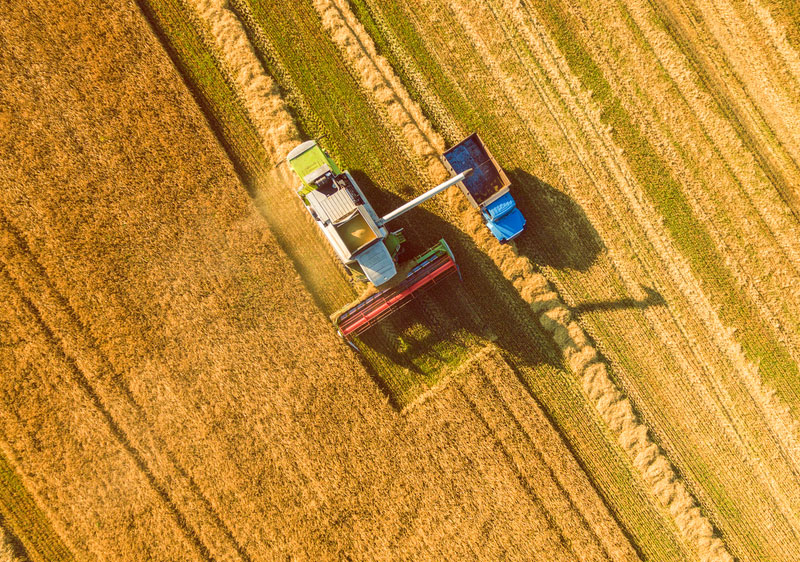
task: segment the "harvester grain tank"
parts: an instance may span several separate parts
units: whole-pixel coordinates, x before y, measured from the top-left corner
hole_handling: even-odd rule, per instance
[[[443,162],[454,177],[465,170],[472,169],[474,173],[458,184],[461,190],[473,206],[479,210],[485,223],[493,235],[502,243],[508,242],[519,235],[523,230],[526,222],[524,217],[517,207],[509,189],[510,181],[480,138],[477,133],[473,133],[443,154]]]
[[[451,186],[469,177],[471,170],[465,170],[384,216],[379,217],[349,172],[341,170],[315,140],[309,140],[296,147],[288,154],[287,161],[302,182],[297,191],[307,209],[341,261],[358,276],[362,276],[379,290],[339,314],[335,320],[341,335],[347,339],[366,330],[408,302],[419,291],[437,283],[451,273],[459,272],[452,253],[444,240],[402,267],[398,273],[397,257],[401,245],[405,240],[401,230],[389,231],[386,224]]]

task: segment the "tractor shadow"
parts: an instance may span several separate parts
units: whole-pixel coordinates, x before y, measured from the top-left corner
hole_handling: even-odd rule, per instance
[[[599,235],[580,206],[572,198],[524,170],[518,168],[508,173],[512,186],[512,193],[520,209],[527,220],[525,231],[515,241],[520,254],[528,257],[541,266],[548,266],[562,270],[569,269],[579,271],[587,271],[605,247]]]
[[[508,173],[512,183],[512,192],[527,221],[525,232],[515,241],[519,252],[541,266],[548,266],[560,270],[587,271],[606,247],[580,205],[567,195],[522,169],[516,169]],[[628,297],[607,301],[590,301],[580,303],[570,308],[579,316],[590,312],[645,308],[666,305],[664,298],[652,287],[640,286],[646,297],[639,299]]]

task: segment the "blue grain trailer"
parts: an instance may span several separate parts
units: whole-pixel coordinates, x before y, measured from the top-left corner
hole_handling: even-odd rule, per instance
[[[510,181],[477,134],[473,133],[443,154],[443,162],[453,176],[472,168],[474,173],[457,184],[470,203],[480,211],[485,223],[495,237],[502,243],[510,241],[521,233],[526,222],[509,191]]]

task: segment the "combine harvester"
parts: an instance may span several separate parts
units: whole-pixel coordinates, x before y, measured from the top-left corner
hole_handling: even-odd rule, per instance
[[[459,182],[459,187],[473,207],[477,208],[490,231],[502,244],[516,238],[523,230],[526,222],[509,191],[510,181],[477,134],[474,133],[444,153],[442,159],[445,166],[454,176],[468,169],[475,170],[464,182]]]
[[[303,183],[297,191],[309,212],[340,259],[356,276],[365,278],[378,290],[334,317],[340,336],[352,344],[352,338],[362,333],[407,303],[421,290],[433,286],[451,274],[459,272],[452,253],[444,240],[413,260],[405,263],[399,268],[396,262],[400,246],[405,240],[400,230],[390,232],[384,225],[430,198],[469,177],[473,170],[465,169],[450,179],[382,217],[378,216],[349,172],[340,170],[336,164],[313,139],[294,148],[287,156],[287,162]]]

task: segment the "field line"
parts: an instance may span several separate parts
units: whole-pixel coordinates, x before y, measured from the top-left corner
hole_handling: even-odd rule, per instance
[[[751,137],[734,112],[732,102],[726,101],[724,91],[714,87],[720,80],[709,67],[696,59],[699,55],[687,43],[680,26],[671,22],[667,9],[659,6],[654,13],[666,22],[666,31],[653,24],[653,9],[643,8],[637,1],[628,1],[628,8],[649,49],[677,90],[683,103],[692,108],[705,139],[713,147],[716,158],[698,160],[699,164],[686,164],[697,175],[704,174],[706,194],[693,180],[684,179],[690,203],[700,219],[709,226],[709,232],[731,261],[739,285],[764,314],[766,320],[797,363],[797,305],[800,294],[795,288],[800,268],[800,256],[796,242],[797,217],[791,215],[791,202],[780,195],[783,186],[796,184],[800,174],[779,178],[758,150]],[[690,142],[684,138],[682,142],[671,139],[683,159],[704,143]],[[727,166],[722,174],[736,180],[732,188],[713,171],[715,159],[721,159]],[[741,238],[746,238],[755,251],[748,253],[741,243]],[[659,135],[659,125],[654,125],[650,130]],[[736,228],[725,236],[725,228]],[[686,176],[678,169],[675,175]],[[677,54],[673,42],[681,49]],[[742,269],[750,267],[749,275]],[[754,277],[754,282],[745,282]]]
[[[13,457],[7,446],[8,439],[0,428],[0,527],[6,526],[11,534],[19,541],[26,554],[34,562],[66,561],[75,560],[71,545],[56,531],[54,523],[59,520],[41,499],[36,497],[26,486],[18,468],[12,461]],[[0,276],[7,277],[4,266],[0,265]]]
[[[500,400],[503,407],[530,446],[536,449],[569,502],[582,516],[592,533],[612,560],[635,559],[646,558],[625,527],[602,498],[578,458],[537,399],[523,383],[520,377],[501,356],[493,365],[499,367],[495,369],[482,368],[487,380]]]
[[[582,560],[619,560],[625,558],[635,559],[632,548],[612,554],[595,529],[573,499],[574,490],[563,485],[562,480],[566,475],[557,472],[551,464],[554,460],[546,458],[543,450],[545,437],[535,439],[530,435],[500,393],[493,379],[514,377],[510,367],[499,360],[487,363],[490,368],[497,366],[502,373],[490,372],[481,366],[481,376],[474,375],[460,381],[460,391],[475,412],[491,430],[518,477],[527,481],[530,494],[536,493],[541,503],[551,515],[552,525],[556,527],[570,545],[570,549]]]
[[[583,380],[588,395],[593,399],[604,418],[620,437],[620,441],[660,500],[668,506],[680,529],[697,547],[702,556],[712,559],[726,560],[731,558],[723,544],[715,535],[708,520],[696,510],[696,504],[683,483],[677,479],[672,467],[647,434],[647,429],[638,420],[629,402],[618,390],[607,374],[604,362],[600,360],[582,328],[574,321],[544,277],[535,272],[533,264],[517,255],[507,246],[490,249],[490,254],[506,277],[519,290],[522,297],[538,314],[543,326],[553,337],[570,365]],[[576,355],[568,350],[577,348],[593,361],[588,364],[575,359]],[[471,222],[482,231],[483,225],[473,217]],[[469,31],[470,23],[465,20],[461,24]],[[520,267],[518,260],[528,262]],[[455,7],[455,12],[461,11],[460,7]],[[473,236],[478,234],[473,228]],[[409,98],[406,92],[403,98]]]
[[[773,47],[779,54],[782,58],[787,68],[791,73],[796,84],[800,87],[800,53],[795,49],[787,38],[786,29],[773,16],[768,7],[763,4],[760,0],[747,0],[747,3],[761,26],[762,30],[768,35]]]

